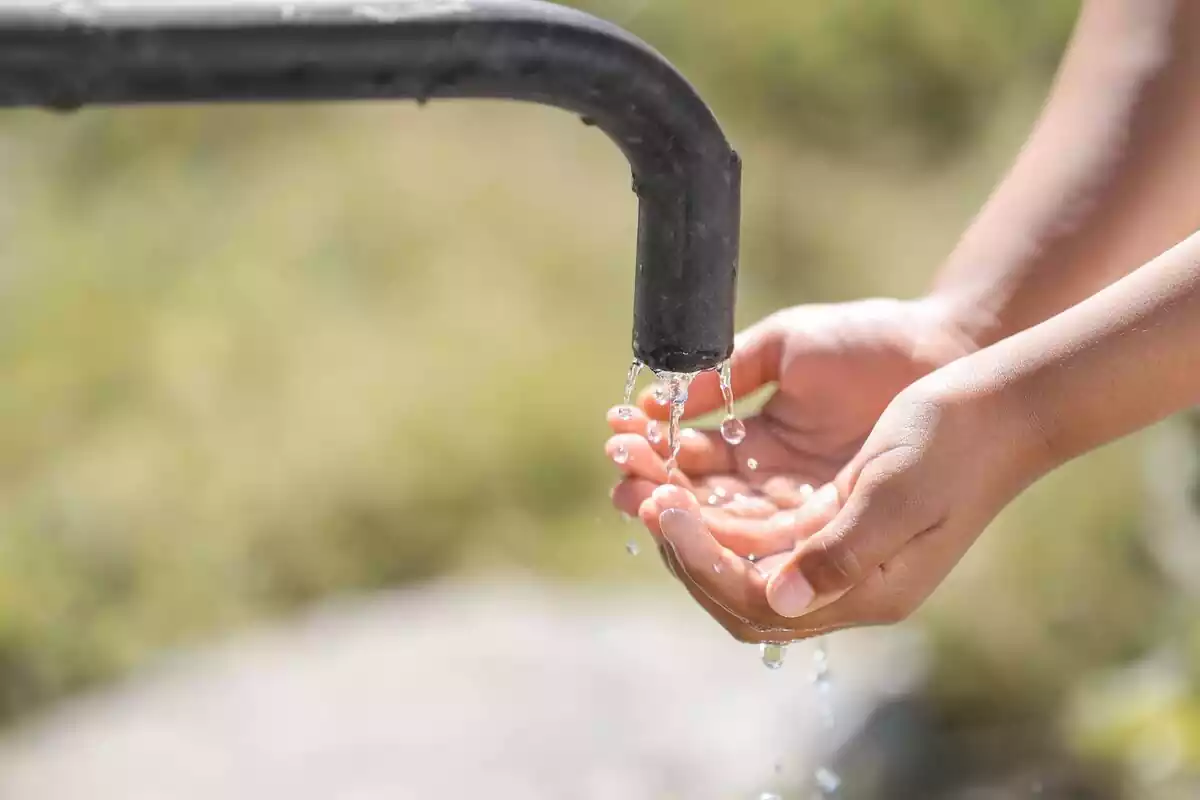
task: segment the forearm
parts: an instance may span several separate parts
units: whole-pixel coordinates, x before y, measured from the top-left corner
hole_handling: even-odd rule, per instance
[[[1200,232],[1069,310],[952,365],[951,384],[966,388],[967,393],[997,401],[1016,420],[1018,436],[1028,435],[1029,451],[1044,468],[1052,468],[1092,449],[1138,430],[1176,412],[1200,403]]]
[[[1009,173],[962,238],[936,281],[933,294],[981,347],[1052,316],[1126,274],[1191,233],[1200,212],[1200,76],[1200,3],[1159,0],[1087,0],[1049,99],[1035,129]]]

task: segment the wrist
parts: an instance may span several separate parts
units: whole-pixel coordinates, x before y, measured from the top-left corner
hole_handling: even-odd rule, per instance
[[[1018,374],[998,367],[986,348],[932,373],[910,388],[925,394],[936,407],[963,420],[962,429],[971,431],[978,445],[978,456],[987,462],[996,477],[1011,485],[1014,495],[1061,464],[1051,443],[1043,418]]]
[[[936,290],[926,295],[919,301],[930,317],[968,347],[970,354],[982,349],[1003,337],[1001,322],[996,314],[976,297],[963,292],[944,290]]]
[[[965,357],[973,355],[985,346],[984,329],[981,316],[964,303],[949,295],[933,293],[911,301],[919,322],[918,329],[923,332],[917,343],[920,359],[940,368]]]

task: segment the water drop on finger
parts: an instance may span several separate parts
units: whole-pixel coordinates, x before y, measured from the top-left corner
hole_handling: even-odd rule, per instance
[[[623,445],[619,445],[613,450],[612,459],[617,465],[624,465],[629,461],[630,455],[628,449]]]
[[[648,423],[646,434],[646,438],[653,446],[661,443],[663,439],[662,430],[658,423],[654,421]]]

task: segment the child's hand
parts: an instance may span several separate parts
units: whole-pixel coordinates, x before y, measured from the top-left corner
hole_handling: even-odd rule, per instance
[[[923,375],[974,349],[930,304],[875,300],[845,305],[799,307],[772,316],[741,336],[732,369],[735,393],[741,396],[771,382],[779,386],[760,414],[748,420],[746,441],[732,448],[715,431],[693,431],[681,438],[680,469],[672,480],[692,494],[666,492],[652,500],[654,489],[668,480],[664,465],[666,446],[661,428],[666,409],[645,392],[639,400],[640,409],[613,409],[608,418],[615,434],[608,444],[609,455],[623,451],[625,479],[614,489],[614,503],[628,514],[639,514],[655,534],[659,533],[660,500],[686,504],[699,500],[691,510],[696,521],[735,558],[757,560],[748,570],[706,567],[710,576],[744,575],[752,583],[770,571],[789,559],[796,541],[823,527],[839,507],[829,488],[814,495],[812,487],[827,484],[856,456],[880,414],[899,392]],[[687,416],[697,416],[721,407],[721,397],[715,374],[698,376],[689,393]],[[713,612],[712,601],[692,581],[690,587],[699,601]],[[745,622],[734,633],[747,639]],[[646,436],[648,424],[657,426],[656,435]]]
[[[996,398],[953,391],[924,380],[905,391],[888,407],[858,456],[797,511],[776,511],[766,520],[720,522],[697,502],[692,493],[678,485],[659,486],[640,510],[641,518],[653,532],[672,571],[712,616],[741,641],[791,641],[847,627],[895,622],[906,618],[940,583],[998,511],[1043,470],[1038,442],[1022,413],[1002,407]],[[751,563],[740,550],[751,540],[786,551]]]

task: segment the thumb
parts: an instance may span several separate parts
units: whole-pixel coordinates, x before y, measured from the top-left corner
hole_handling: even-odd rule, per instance
[[[767,599],[773,610],[784,617],[794,618],[830,602],[867,579],[912,539],[930,528],[922,513],[921,492],[912,490],[908,469],[911,459],[905,451],[892,451],[872,460],[855,478],[842,475],[827,489],[846,499],[826,526],[798,546],[790,560],[770,580],[767,587]]]
[[[769,383],[778,380],[784,334],[784,328],[776,316],[772,314],[737,335],[734,351],[730,358],[731,384],[734,397],[742,397]],[[689,388],[683,417],[691,418],[703,415],[723,407],[724,403],[717,371],[708,371],[698,374]],[[667,405],[658,403],[654,397],[652,389],[645,389],[638,399],[638,404],[651,418],[666,419],[669,411]]]

